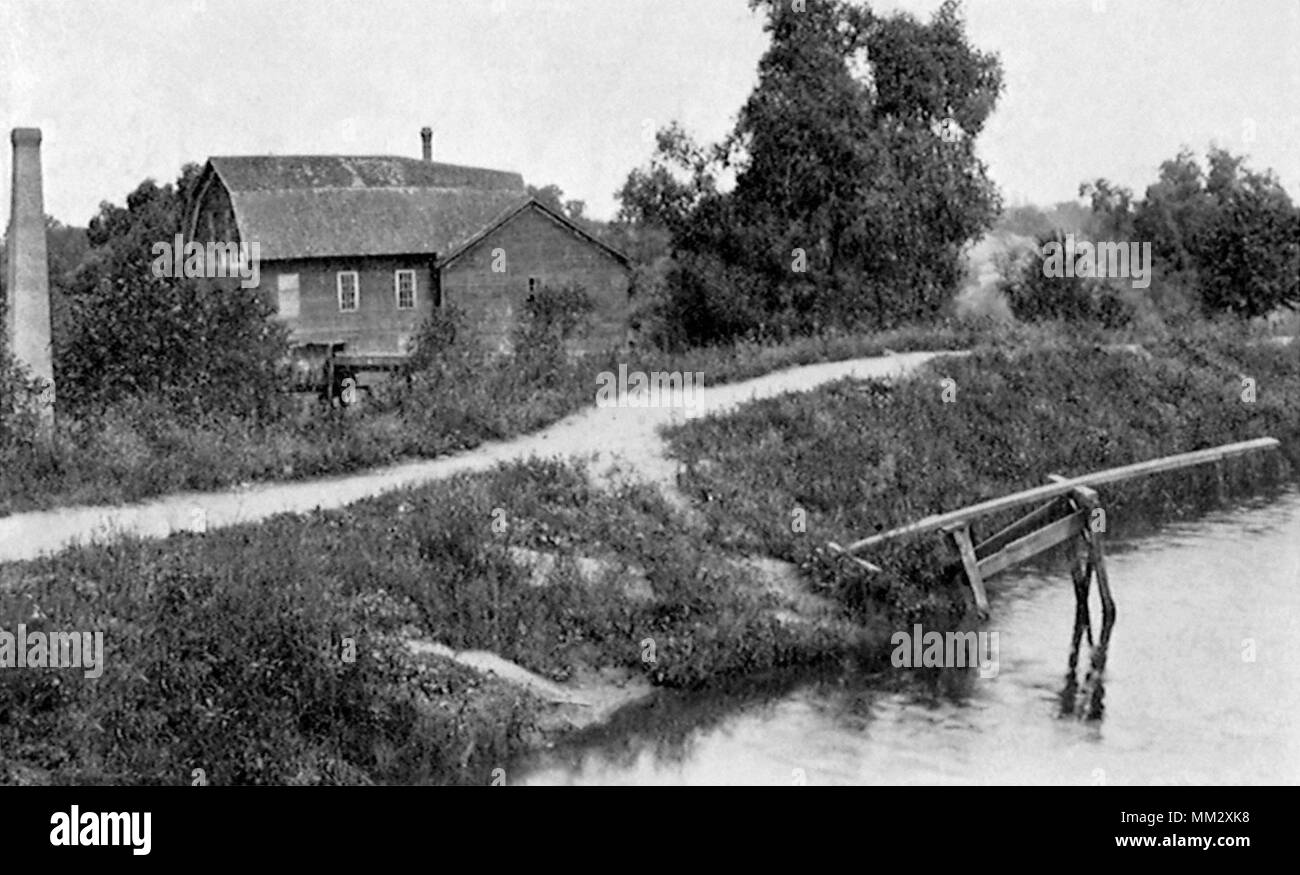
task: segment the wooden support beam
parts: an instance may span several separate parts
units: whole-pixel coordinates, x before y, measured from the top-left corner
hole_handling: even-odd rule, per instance
[[[1103,623],[1113,623],[1115,608],[1104,563],[1104,532],[1087,529],[1085,533],[1089,550],[1089,557],[1098,585],[1103,604]],[[1098,495],[1093,489],[1079,488],[1073,494],[1083,513],[1090,515],[1096,509],[1102,506]]]
[[[1070,497],[1077,507],[1084,509],[1090,512],[1102,507],[1099,495],[1096,491],[1088,487],[1078,487],[1071,492]]]
[[[1070,508],[1058,497],[1013,522],[984,541],[977,544],[975,548],[977,557],[982,559],[995,553],[1010,543],[1033,531],[1037,527]]]
[[[834,542],[829,542],[827,546],[836,555],[851,560],[866,570],[873,573],[880,573],[883,569],[876,565],[860,558],[847,553],[840,545]]]
[[[946,530],[953,539],[959,551],[967,579],[974,595],[976,606],[982,618],[988,619],[989,613],[989,604],[980,569],[970,535],[969,525],[962,525]]]
[[[1000,551],[978,561],[978,571],[985,579],[1028,559],[1081,533],[1086,528],[1088,511],[1082,509],[1046,525],[1031,533],[1012,542]]]

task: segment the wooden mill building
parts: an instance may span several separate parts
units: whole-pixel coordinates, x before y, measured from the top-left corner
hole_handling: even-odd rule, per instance
[[[435,308],[454,303],[467,314],[473,327],[492,345],[504,346],[523,299],[543,285],[581,284],[595,303],[591,332],[579,344],[592,350],[622,343],[626,330],[630,268],[627,258],[532,197],[518,173],[432,162],[429,130],[424,129],[424,159],[389,156],[242,156],[209,158],[202,172],[188,231],[189,240],[260,244],[260,284],[274,303],[300,356],[315,360],[327,358],[365,384],[403,359],[417,330]]]

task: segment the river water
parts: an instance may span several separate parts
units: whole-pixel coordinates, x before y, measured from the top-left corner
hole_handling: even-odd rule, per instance
[[[1075,606],[1066,570],[1058,567],[1004,574],[991,580],[992,617],[986,629],[998,632],[998,673],[982,679],[975,670],[929,671],[923,683],[915,671],[865,677],[849,668],[816,676],[774,678],[708,694],[663,694],[647,705],[622,711],[612,723],[514,765],[512,784],[1100,784],[1300,784],[1300,497],[1291,491],[1274,500],[1250,504],[1163,529],[1148,537],[1110,544],[1107,565],[1119,612],[1107,659],[1102,718],[1088,721],[1059,716]],[[1093,623],[1100,614],[1093,591]],[[1079,667],[1088,661],[1085,641]]]

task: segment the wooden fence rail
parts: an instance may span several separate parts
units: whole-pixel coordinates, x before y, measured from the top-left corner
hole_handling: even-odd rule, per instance
[[[1100,471],[1068,479],[1058,479],[1051,483],[973,505],[951,512],[929,516],[907,525],[861,539],[841,548],[832,544],[837,550],[849,554],[901,537],[966,526],[981,517],[1027,504],[1068,495],[1080,487],[1092,487],[1142,476],[1213,462],[1259,450],[1276,449],[1280,442],[1272,436],[1155,459]]]

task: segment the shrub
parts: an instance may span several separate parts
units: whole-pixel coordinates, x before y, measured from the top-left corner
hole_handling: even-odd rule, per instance
[[[1064,250],[1065,236],[1058,231],[1038,238],[1037,247],[1021,258],[1011,261],[1003,281],[1002,290],[1015,317],[1023,321],[1034,322],[1059,319],[1069,322],[1093,322],[1108,328],[1118,328],[1130,322],[1136,313],[1136,308],[1117,287],[1104,280],[1088,277],[1054,277],[1046,275],[1044,247],[1054,242]]]
[[[31,400],[38,397],[43,387],[38,380],[9,356],[2,343],[0,343],[0,450],[30,448],[36,425],[34,413],[29,405]]]
[[[154,275],[155,244],[171,244],[189,216],[190,196],[201,168],[187,164],[175,185],[159,186],[149,179],[128,195],[125,209],[105,202],[87,229],[90,248],[69,280],[59,280],[67,306],[58,308],[59,320],[54,326],[56,379],[63,409],[76,414],[100,412],[127,398],[142,396],[164,400],[177,417],[199,418],[211,414],[235,414],[261,420],[276,416],[276,394],[288,381],[280,363],[288,358],[285,327],[269,318],[274,311],[260,290],[243,288],[237,280],[192,280]]]

